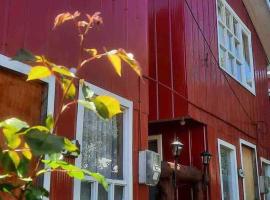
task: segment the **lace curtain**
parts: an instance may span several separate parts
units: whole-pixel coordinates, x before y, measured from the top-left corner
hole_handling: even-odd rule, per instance
[[[93,111],[85,110],[84,115],[83,129],[82,148],[82,168],[86,169],[103,174],[106,178],[113,179],[123,179],[122,165],[123,161],[123,115],[121,114],[114,117],[110,120],[103,120],[98,117]]]

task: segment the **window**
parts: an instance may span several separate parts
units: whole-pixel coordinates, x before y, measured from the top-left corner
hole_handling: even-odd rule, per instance
[[[102,120],[93,112],[78,105],[77,130],[77,139],[81,145],[81,155],[76,160],[76,165],[94,172],[99,172],[105,176],[109,185],[109,189],[107,193],[103,187],[90,177],[86,177],[87,181],[75,181],[74,188],[74,199],[79,200],[115,200],[132,199],[132,109],[132,102],[117,96],[99,88],[89,84],[90,87],[94,90],[96,94],[105,94],[116,97],[120,102],[122,107],[123,113],[116,116],[109,120]],[[79,95],[82,99],[82,90]]]
[[[266,159],[262,158],[261,157],[262,171],[262,175],[265,177],[269,180],[270,178],[270,161]],[[268,181],[267,180],[268,184],[264,183],[267,185],[264,185],[264,191],[260,191],[264,194],[265,199],[264,197],[265,200],[270,200],[270,182]],[[261,180],[264,181],[266,180]]]
[[[162,135],[152,135],[148,137],[148,144],[149,150],[153,151],[160,154],[161,156],[161,161],[163,158],[162,141]]]
[[[238,180],[236,158],[236,153],[235,146],[232,145],[226,142],[219,139],[218,142],[219,160],[220,172],[221,186],[222,196],[222,200],[239,200]]]
[[[253,67],[252,45],[251,42],[251,33],[245,25],[236,14],[228,4],[225,0],[218,0],[217,10],[218,20],[218,37],[219,59],[220,67],[241,84],[254,94],[255,94],[254,72]]]
[[[241,156],[242,167],[244,171],[243,188],[244,186],[244,199],[247,200],[255,200],[260,199],[259,182],[258,175],[256,146],[246,141],[242,140],[240,140]]]

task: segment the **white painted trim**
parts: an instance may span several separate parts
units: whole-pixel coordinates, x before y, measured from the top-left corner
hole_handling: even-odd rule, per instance
[[[123,116],[124,123],[123,132],[123,172],[123,176],[124,180],[116,180],[106,179],[110,186],[110,190],[115,185],[119,185],[126,186],[124,192],[124,198],[122,199],[126,199],[133,200],[133,163],[132,159],[133,141],[133,102],[126,99],[96,86],[89,83],[85,83],[98,95],[108,95],[114,97],[118,99],[122,107],[124,107]],[[82,144],[83,127],[84,115],[84,107],[79,104],[78,105],[77,119],[76,134],[76,139]],[[79,200],[80,198],[80,180],[74,180],[74,199]],[[81,166],[81,161],[82,157],[81,154],[75,161],[76,166]],[[97,182],[94,182],[92,189],[98,192],[98,186]],[[98,195],[92,192],[92,200],[98,200]],[[82,89],[80,86],[79,91],[79,99],[83,99]],[[91,177],[87,177],[88,180],[95,181]]]
[[[243,145],[251,148],[254,149],[255,158],[256,162],[255,164],[256,164],[257,180],[258,185],[259,199],[261,199],[259,183],[259,173],[258,166],[257,151],[256,145],[249,142],[245,140],[241,139],[240,140],[240,148],[241,164],[243,170],[243,162],[242,147]],[[245,176],[243,179],[243,188],[244,196],[244,200],[246,200],[245,191]]]
[[[230,154],[230,158],[232,162],[231,163],[232,175],[230,176],[234,179],[232,181],[233,187],[232,187],[234,191],[232,191],[233,196],[234,195],[232,200],[239,200],[239,189],[238,178],[237,165],[236,148],[235,146],[223,140],[219,139],[218,140],[218,147],[219,165],[220,178],[221,190],[222,200],[224,199],[223,192],[223,185],[222,176],[221,161],[220,151],[222,145],[223,146],[231,150]]]
[[[148,141],[152,141],[155,140],[157,141],[158,153],[160,154],[161,158],[162,161],[163,159],[163,153],[162,138],[162,134],[157,134],[159,135],[152,135],[148,136]]]
[[[246,83],[245,78],[245,74],[243,68],[244,67],[241,67],[242,73],[242,79],[245,79],[242,82],[232,75],[227,69],[227,50],[228,48],[226,47],[225,59],[225,63],[226,69],[222,68],[220,64],[220,68],[224,71],[231,77],[254,95],[256,95],[256,91],[254,71],[254,65],[253,56],[252,45],[251,32],[248,28],[236,13],[226,1],[227,0],[216,0],[216,8],[217,22],[218,48],[218,53],[220,54],[220,43],[221,45],[219,34],[219,22],[220,24],[218,17],[218,2],[220,1],[233,16],[238,22],[240,26],[238,26],[240,30],[238,31],[242,32],[242,30],[247,34],[248,38],[249,45],[250,63],[251,70],[252,76],[252,87],[251,87]],[[240,51],[242,51],[242,41],[240,41]],[[227,43],[226,42],[227,38],[224,37],[225,43],[225,47]],[[220,55],[218,57],[219,63],[221,63],[220,56]],[[241,32],[241,36],[240,40],[242,40],[242,34]],[[243,58],[241,58],[241,62],[243,63]],[[226,32],[226,27],[225,30]]]
[[[3,67],[22,74],[27,74],[29,71],[31,67],[30,66],[20,62],[12,60],[8,57],[0,54],[0,67]],[[50,78],[40,80],[48,84],[48,94],[47,111],[47,115],[50,114],[54,115],[54,111],[55,91],[55,79],[52,75]],[[50,191],[50,173],[46,173],[44,176],[44,182],[43,184],[44,188]]]

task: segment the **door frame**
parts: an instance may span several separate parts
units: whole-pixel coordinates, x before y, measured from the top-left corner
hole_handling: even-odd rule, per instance
[[[260,183],[259,180],[259,172],[258,167],[257,150],[256,145],[243,139],[240,139],[239,143],[240,145],[240,149],[241,165],[242,170],[243,168],[243,160],[242,147],[243,145],[248,147],[254,149],[256,169],[257,176],[258,190],[259,196],[259,200],[261,200],[261,196],[260,193],[261,195],[259,184]],[[244,200],[246,200],[245,185],[245,176],[243,179],[243,188],[244,196]]]
[[[12,71],[17,72],[21,74],[28,74],[31,68],[29,65],[24,64],[24,63],[13,60],[10,58],[4,55],[0,54],[0,68],[3,67]],[[55,77],[51,76],[51,77],[44,79],[40,80],[43,82],[48,84],[48,94],[47,111],[47,115],[50,114],[54,115],[54,111],[55,93]],[[51,177],[50,173],[45,173],[44,175],[44,179],[43,186],[46,190],[50,191],[50,181]]]

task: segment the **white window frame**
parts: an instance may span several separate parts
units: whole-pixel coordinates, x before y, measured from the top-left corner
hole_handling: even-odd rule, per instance
[[[219,24],[224,27],[224,37],[225,45],[222,45],[220,37],[218,32],[218,47],[220,68],[223,70],[235,80],[238,82],[254,95],[256,95],[255,86],[254,65],[253,56],[252,45],[251,32],[238,16],[235,12],[226,1],[227,0],[216,0],[217,25],[217,32],[219,29]],[[221,2],[230,13],[233,19],[234,18],[238,23],[238,34],[240,34],[239,38],[236,38],[232,32],[232,31],[227,28],[225,22],[223,22],[219,19],[218,8],[218,2]],[[250,66],[251,70],[252,86],[248,85],[246,80],[245,65],[243,55],[243,47],[242,36],[242,32],[243,32],[247,35],[248,39],[249,46]],[[235,66],[237,61],[241,65],[242,63],[241,68],[242,81],[238,80],[232,73],[228,71],[227,66],[227,62],[228,54],[233,55],[230,57],[234,57],[233,61]],[[239,49],[240,53],[239,58],[236,54],[234,49],[234,52],[229,50],[228,46],[227,37],[225,37],[228,33],[225,34],[228,30],[232,36],[233,35],[234,40],[238,40],[239,44]],[[225,50],[225,63],[226,69],[222,67],[222,63],[220,54],[221,50],[221,49]],[[224,13],[224,17],[226,17],[226,14]],[[233,23],[233,20],[231,20],[231,23]],[[223,13],[224,11],[226,9],[223,9]],[[233,45],[233,49],[235,48]]]
[[[263,164],[265,164],[269,165],[270,168],[270,160],[268,160],[262,157],[260,158],[261,162],[261,170],[263,166]],[[266,195],[270,195],[270,194],[263,194],[264,198],[263,196],[264,200],[266,200]]]
[[[254,149],[255,158],[256,162],[255,164],[256,164],[257,181],[258,185],[259,199],[259,200],[261,199],[261,195],[259,194],[261,194],[259,184],[259,172],[258,167],[257,150],[256,145],[249,142],[243,139],[240,139],[240,148],[241,164],[243,170],[243,162],[242,147],[243,145],[248,147]],[[243,179],[243,188],[244,196],[244,200],[246,200],[245,185],[245,176]]]
[[[132,150],[133,126],[133,105],[132,101],[130,101],[117,95],[96,86],[86,82],[86,86],[87,85],[98,95],[108,95],[116,98],[120,103],[123,108],[124,106],[123,117],[124,122],[123,125],[123,180],[106,179],[109,185],[109,195],[108,193],[109,200],[113,200],[114,196],[114,185],[124,186],[123,196],[124,195],[123,199],[128,199],[133,200],[133,188],[132,184],[133,180]],[[76,138],[82,145],[83,128],[84,114],[84,109],[85,109],[82,105],[78,104],[77,120],[76,133]],[[91,187],[91,200],[98,200],[98,190],[99,184],[91,177],[87,176],[86,179],[87,181],[92,182]],[[74,180],[74,199],[79,200],[80,196],[81,180]],[[82,155],[80,155],[75,161],[76,166],[81,167]],[[79,99],[83,99],[82,89],[80,86],[79,93]]]
[[[223,192],[223,182],[222,177],[221,160],[221,155],[220,157],[221,150],[221,146],[223,146],[231,150],[230,154],[230,158],[232,161],[232,171],[233,183],[233,187],[232,187],[234,191],[232,191],[234,195],[233,200],[239,200],[239,190],[238,179],[237,164],[236,151],[236,147],[233,145],[223,140],[219,139],[218,140],[218,147],[219,163],[220,181],[221,186],[221,190],[222,200],[224,199]]]
[[[157,141],[158,152],[160,155],[161,156],[161,160],[163,160],[163,155],[162,140],[162,134],[157,134],[159,135],[152,135],[148,136],[148,141]]]
[[[12,71],[14,71],[23,74],[28,74],[31,68],[30,66],[20,62],[12,60],[8,57],[1,54],[0,55],[0,68],[3,67]],[[51,76],[51,77],[44,79],[40,80],[43,82],[47,83],[48,85],[48,94],[47,111],[47,115],[50,114],[54,115],[54,111],[55,91],[55,77]],[[46,190],[50,191],[50,180],[51,174],[49,173],[45,173],[44,175],[44,179],[43,186]],[[49,198],[45,198],[43,199],[47,199]]]

